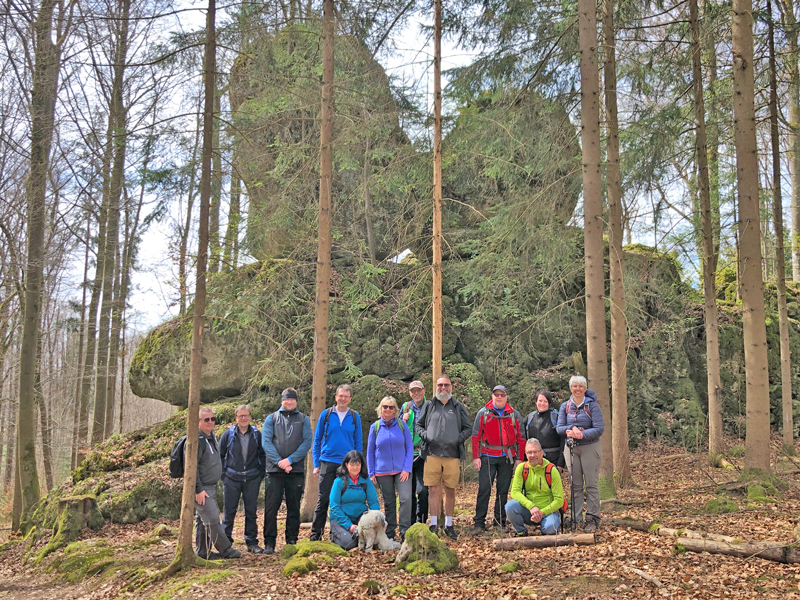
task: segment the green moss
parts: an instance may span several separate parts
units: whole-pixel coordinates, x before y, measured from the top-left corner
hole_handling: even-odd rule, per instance
[[[740,474],[738,481],[756,484],[762,488],[765,496],[769,496],[776,497],[780,495],[780,489],[786,489],[786,485],[775,474],[759,469],[745,469]]]
[[[615,484],[613,478],[600,477],[598,481],[599,487],[600,496],[601,500],[613,498],[616,496]]]
[[[407,595],[408,591],[408,586],[400,585],[391,588],[390,593],[391,596],[403,596]]]
[[[433,575],[437,573],[436,569],[433,564],[427,560],[421,559],[407,563],[403,570],[410,574],[416,576],[424,576]]]
[[[430,531],[424,523],[418,523],[407,529],[405,539],[411,550],[410,554],[402,561],[396,564],[397,568],[415,575],[428,575],[436,573],[442,573],[457,568],[459,563],[456,553],[448,548],[446,544]]]
[[[114,566],[116,562],[113,557],[114,552],[102,538],[78,542],[74,542],[66,546],[62,554],[54,559],[46,570],[61,574],[62,579],[68,582],[75,582],[104,573]]]
[[[673,547],[672,552],[673,550],[673,554],[679,555],[687,553],[686,552],[686,548],[682,544],[676,543]]]
[[[711,500],[704,505],[702,512],[709,514],[722,514],[736,512],[740,509],[737,504],[731,500],[726,498],[717,498]]]
[[[156,596],[156,600],[169,600],[175,597],[180,596],[187,592],[190,588],[196,584],[216,583],[225,579],[234,574],[234,571],[228,570],[222,570],[204,574],[194,577],[189,577],[179,582],[172,584],[163,592]]]
[[[332,557],[341,556],[347,556],[348,552],[343,549],[335,543],[328,541],[315,541],[303,540],[295,545],[285,545],[281,552],[281,557],[285,560],[294,557],[302,558],[317,554],[327,555]]]
[[[288,578],[297,573],[300,575],[306,574],[311,571],[316,570],[318,567],[317,563],[312,559],[308,557],[295,557],[290,560],[287,563],[284,567],[283,572],[284,577]]]
[[[730,449],[727,456],[734,458],[741,458],[745,456],[746,452],[745,446],[741,445],[737,445]]]
[[[154,528],[148,535],[155,538],[173,537],[177,534],[174,530],[165,524],[162,523],[155,526]]]
[[[114,523],[130,524],[137,523],[148,518],[159,518],[178,519],[180,515],[180,505],[182,490],[182,484],[170,485],[164,483],[159,479],[145,479],[127,492],[110,495],[101,503],[100,508],[104,516]]]
[[[512,573],[516,572],[521,568],[521,564],[517,561],[513,561],[502,565],[498,568],[500,572],[507,573]]]
[[[650,527],[650,532],[654,534],[657,534],[660,524],[658,523],[653,523]]]
[[[359,586],[362,588],[367,595],[378,595],[383,587],[381,583],[375,580],[367,580]]]
[[[105,521],[97,507],[95,497],[88,495],[83,496],[70,496],[59,499],[60,512],[51,537],[48,543],[38,554],[34,564],[37,564],[52,552],[69,544],[77,539],[85,527],[95,530],[100,529]]]

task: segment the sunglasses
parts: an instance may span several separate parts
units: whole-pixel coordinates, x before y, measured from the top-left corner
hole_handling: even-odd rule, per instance
[[[211,422],[216,422],[216,421],[215,417],[207,417],[202,419],[202,421],[206,423]]]
[[[385,410],[395,410],[396,407],[395,407],[391,405],[382,405],[381,408]]]

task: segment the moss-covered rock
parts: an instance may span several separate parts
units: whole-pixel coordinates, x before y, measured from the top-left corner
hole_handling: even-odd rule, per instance
[[[732,500],[725,498],[716,498],[707,502],[701,511],[707,514],[722,514],[736,512],[739,510],[738,505]]]
[[[54,559],[48,566],[48,571],[58,573],[65,580],[69,582],[81,581],[108,571],[115,565],[114,551],[103,538],[78,542],[74,542],[66,546],[62,554]]]
[[[103,516],[98,509],[95,497],[90,495],[62,497],[58,500],[59,514],[54,526],[52,535],[48,543],[39,553],[36,560],[37,563],[52,552],[77,540],[83,530],[87,527],[98,531],[104,524]]]
[[[348,552],[333,542],[321,540],[317,541],[310,541],[306,539],[296,544],[288,544],[284,546],[281,552],[281,558],[287,560],[293,557],[302,558],[320,554],[327,555],[332,557],[343,556],[347,556]]]
[[[317,569],[318,565],[314,559],[307,557],[294,557],[289,560],[283,569],[283,575],[288,578],[293,576],[294,574],[303,575]]]
[[[100,506],[103,516],[112,522],[127,524],[137,523],[148,518],[159,518],[176,519],[180,517],[180,509],[182,490],[182,480],[171,485],[167,484],[158,479],[143,480],[128,492],[105,494]]]
[[[424,523],[416,523],[407,530],[404,542],[395,560],[395,566],[413,575],[430,575],[444,572],[458,568],[459,562],[457,554],[446,545],[436,534],[432,533]]]

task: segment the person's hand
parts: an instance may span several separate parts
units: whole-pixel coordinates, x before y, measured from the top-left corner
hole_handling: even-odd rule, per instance
[[[531,510],[531,519],[534,523],[538,523],[542,520],[543,516],[543,514],[539,508],[534,506]]]
[[[284,468],[284,470],[286,473],[290,473],[291,472],[293,468],[291,464]]]
[[[377,480],[376,476],[371,476],[370,479],[374,485],[377,485]]]
[[[350,526],[349,530],[351,533],[356,534],[358,530],[358,526],[354,524]]]
[[[291,471],[291,466],[292,466],[291,462],[288,458],[284,458],[277,463],[277,466],[287,472]]]
[[[313,469],[313,474],[318,477],[319,477],[320,472],[320,468],[318,467],[317,467]]]
[[[410,412],[406,412],[403,416],[403,421],[407,423],[409,419],[409,416]]]
[[[204,491],[199,492],[201,493],[196,494],[196,503],[202,506],[204,506],[206,498],[208,497],[208,494]]]
[[[514,463],[514,469],[515,469],[524,461],[517,459],[516,459]]]
[[[573,438],[577,440],[581,440],[584,436],[582,431],[576,427],[574,427],[573,430]]]
[[[473,466],[476,470],[480,470],[481,466],[481,462],[480,458],[475,458],[477,459],[473,459]]]
[[[410,475],[408,471],[401,471],[399,479],[402,482],[408,481]]]
[[[564,467],[558,466],[557,467],[559,474],[563,475],[563,474],[565,471]]]

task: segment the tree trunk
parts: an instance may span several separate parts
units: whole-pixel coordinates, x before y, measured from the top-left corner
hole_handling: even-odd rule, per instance
[[[721,228],[719,158],[720,129],[719,124],[721,118],[718,97],[716,43],[717,37],[715,32],[710,29],[714,26],[709,23],[708,29],[703,32],[705,43],[706,60],[708,65],[708,89],[710,93],[709,114],[710,118],[708,123],[706,144],[707,148],[707,162],[709,189],[709,194],[711,209],[710,217],[713,240],[713,255],[712,270],[716,273],[719,255]],[[704,14],[709,15],[712,10],[711,0],[704,0],[703,9]],[[702,82],[702,70],[698,76]]]
[[[334,41],[335,29],[333,0],[323,0],[322,42],[323,54],[323,71],[321,103],[320,156],[320,183],[318,221],[318,247],[316,281],[315,333],[312,381],[312,405],[311,426],[315,429],[317,421],[326,404],[327,372],[328,367],[329,303],[331,271],[331,249],[332,151],[334,100]],[[306,487],[301,514],[302,521],[310,521],[318,495],[318,477],[313,475],[312,469],[306,469]]]
[[[767,0],[767,14],[769,30],[769,51],[770,93],[769,97],[772,155],[773,177],[773,215],[775,234],[775,266],[779,316],[782,404],[782,423],[784,446],[789,448],[793,447],[792,380],[789,329],[786,289],[786,278],[781,180],[780,147],[777,90],[777,75],[775,53],[773,16],[771,2]]]
[[[442,9],[441,0],[435,0],[434,31],[434,57],[433,61],[434,71],[433,79],[434,89],[434,126],[433,149],[433,213],[432,286],[432,374],[434,385],[438,377],[442,375],[442,338],[443,330],[442,297],[442,139],[442,127],[441,104],[442,100],[441,83],[441,55]]]
[[[371,139],[368,131],[365,143],[365,154],[363,171],[364,187],[364,204],[365,222],[369,256],[372,264],[376,265],[376,258],[373,234],[370,179],[371,179]]]
[[[582,174],[584,202],[584,215],[587,348],[587,363],[589,384],[596,393],[602,411],[607,419],[614,417],[610,412],[606,339],[604,293],[603,218],[599,114],[600,110],[597,59],[596,3],[592,0],[578,0],[581,92],[581,139],[583,163]],[[613,487],[613,452],[611,436],[601,436],[602,461],[600,471],[601,487]]]
[[[612,415],[613,471],[616,485],[620,488],[629,487],[631,477],[629,449],[626,364],[627,360],[626,335],[627,323],[625,313],[623,258],[622,194],[621,189],[616,79],[615,38],[613,13],[615,0],[603,0],[604,9],[602,29],[605,48],[604,74],[607,127],[607,176],[609,223],[609,237],[611,340],[612,377],[611,381]]]
[[[220,245],[219,234],[222,181],[223,177],[222,168],[222,157],[220,143],[220,123],[219,119],[221,111],[220,93],[215,88],[214,104],[213,141],[211,202],[209,220],[209,249],[210,253],[209,264],[209,271],[215,273],[219,271],[220,253]]]
[[[8,416],[8,426],[5,441],[6,452],[4,470],[3,488],[4,493],[8,493],[10,487],[15,479],[17,435],[16,420],[18,411],[17,404],[9,399]]]
[[[122,263],[118,248],[116,263],[118,267],[115,272],[109,350],[109,356],[106,383],[106,403],[104,433],[104,439],[110,437],[113,433],[113,422],[115,395],[118,371],[118,364],[120,344],[122,315],[124,304],[121,288],[121,275]]]
[[[235,142],[234,146],[231,171],[231,181],[228,217],[223,253],[223,268],[227,270],[236,269],[238,262],[238,251],[239,229],[241,206],[241,182],[237,170],[237,153]]]
[[[72,453],[71,454],[71,469],[74,470],[77,466],[79,447],[81,420],[83,414],[81,411],[81,392],[86,360],[83,353],[84,343],[84,336],[86,324],[86,300],[88,284],[89,254],[90,247],[89,246],[91,234],[91,216],[87,214],[87,221],[85,251],[84,272],[82,288],[81,316],[79,336],[79,342],[77,354],[77,365],[73,427]]]
[[[743,323],[746,382],[746,448],[745,467],[770,471],[770,452],[769,389],[765,313],[761,267],[760,223],[758,187],[758,169],[754,99],[753,46],[752,35],[752,4],[750,0],[733,0],[732,32],[734,103],[734,138],[736,153],[738,204],[739,208],[740,280],[743,309]]]
[[[193,317],[189,391],[187,414],[187,433],[184,480],[181,507],[180,528],[175,559],[166,572],[170,573],[187,568],[193,563],[194,557],[192,535],[194,520],[195,488],[198,444],[200,389],[203,359],[203,335],[206,300],[206,274],[208,258],[208,239],[211,187],[213,143],[212,138],[216,64],[215,13],[215,0],[209,0],[207,15],[204,69],[205,90],[200,201],[199,239],[197,259],[197,271]]]
[[[179,277],[179,305],[180,315],[185,316],[187,312],[187,265],[188,241],[191,229],[193,204],[194,202],[194,184],[196,173],[196,161],[197,151],[200,141],[200,129],[198,125],[192,157],[192,164],[187,197],[187,209],[184,224],[180,234],[179,257],[178,261]]]
[[[697,0],[689,2],[696,132],[695,150],[702,236],[698,252],[702,257],[706,351],[709,433],[709,463],[713,466],[717,466],[722,455],[723,443],[718,321],[715,284],[716,272],[715,246],[713,232],[707,143],[706,136],[699,22]]]
[[[53,28],[54,0],[43,0],[34,24],[35,42],[35,57],[30,98],[31,132],[30,166],[27,187],[27,257],[25,268],[24,314],[19,359],[19,398],[17,422],[17,454],[19,506],[15,503],[12,520],[17,529],[22,520],[39,500],[40,492],[35,450],[34,421],[32,417],[35,409],[35,378],[39,340],[43,283],[46,185],[49,178],[49,158],[54,127],[54,118],[60,59],[58,48],[51,38]]]
[[[41,381],[41,377],[43,353],[43,337],[40,335],[38,342],[37,353],[37,359],[35,377],[35,393],[36,407],[39,418],[39,424],[38,431],[41,438],[42,460],[45,476],[45,493],[53,487],[53,468],[51,434],[51,429],[49,417],[49,413],[43,393]],[[46,327],[44,331],[49,331]],[[43,304],[47,305],[47,301]]]
[[[800,281],[800,65],[800,45],[798,41],[798,34],[800,30],[795,15],[795,0],[781,0],[780,4],[782,16],[782,22],[788,46],[788,51],[785,56],[785,69],[788,73],[789,80],[787,101],[789,115],[787,131],[788,162],[789,166],[792,186],[791,207],[791,221],[792,225],[791,240],[793,281]]]

